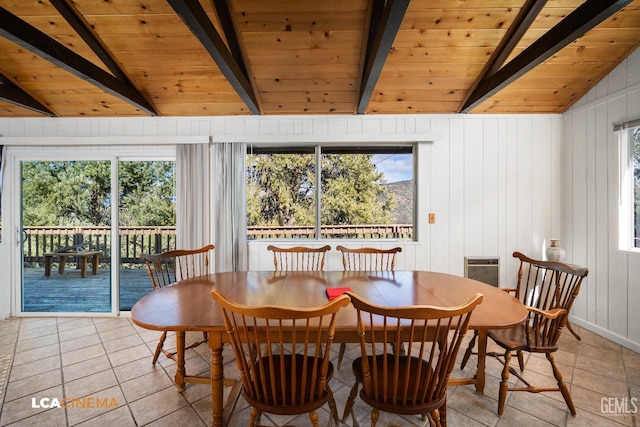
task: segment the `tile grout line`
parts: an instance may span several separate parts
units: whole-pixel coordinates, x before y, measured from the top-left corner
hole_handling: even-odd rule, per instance
[[[110,367],[110,369],[116,380],[118,388],[122,394],[125,404],[131,416],[131,418],[134,422],[137,427],[138,424],[133,414],[129,403],[122,388],[122,386],[115,372],[115,368],[109,355],[110,353],[105,346],[105,342],[103,338],[100,333],[96,324],[96,318],[92,319],[92,324],[96,331],[100,344],[102,347]],[[84,420],[83,423],[95,418],[101,416],[111,411],[107,411],[107,412],[100,414],[95,417]]]
[[[625,348],[622,346],[620,346],[621,360],[622,360],[625,377],[625,383],[627,390],[629,402],[634,402],[630,400],[637,396],[632,396],[632,385],[630,384],[629,373],[626,360],[624,356],[625,352]],[[631,414],[631,427],[637,427],[637,412]]]
[[[569,393],[573,392],[575,377],[576,379],[576,367],[581,349],[584,344],[582,339],[576,339],[577,341],[575,349],[575,356],[572,363],[570,372],[571,376],[571,381],[569,385]],[[568,424],[571,416],[573,417],[570,412],[566,412],[564,418],[564,425]],[[579,328],[577,332],[581,332]],[[564,333],[564,327],[563,330]]]
[[[20,341],[20,337],[22,332],[23,324],[22,318],[18,318],[20,325],[19,325],[13,352],[14,352],[14,360],[17,349],[17,346]],[[17,422],[21,422],[30,418],[35,417],[41,414],[53,410],[49,409],[44,411],[34,414],[26,416],[26,417],[16,421]],[[58,342],[58,357],[61,358],[59,338],[57,322],[56,318],[56,330],[55,334]],[[62,375],[62,362],[60,366],[61,384],[59,385],[64,389],[64,385]],[[68,424],[65,410],[65,424],[69,425]],[[21,398],[28,398],[28,396],[24,396]],[[2,402],[3,406],[4,408],[4,402]],[[28,339],[22,341],[28,341]],[[31,339],[36,339],[35,337]],[[13,370],[13,364],[12,367]]]
[[[18,341],[22,322],[21,323],[21,319],[18,319],[19,325],[17,329],[16,336],[13,344],[13,348],[11,354],[3,355],[3,360],[6,356],[6,360],[0,361],[0,419],[4,408],[4,402],[6,394],[6,389],[8,388],[9,380],[13,366]]]
[[[114,375],[121,391],[124,399],[126,403],[127,409],[135,425],[138,426],[138,422],[132,410],[130,403],[127,399],[123,388],[120,380],[116,374],[114,368]],[[132,329],[135,331],[136,336],[138,336],[146,347],[145,341],[140,336],[139,331],[135,328]],[[127,324],[133,327],[130,317]],[[108,352],[107,357],[109,360],[110,365],[111,361],[108,357]],[[100,337],[101,341],[102,343],[102,337]]]
[[[64,376],[64,366],[62,358],[62,347],[58,320],[56,317],[56,330],[58,345],[58,354],[60,362],[60,375],[62,383],[61,382],[62,392],[62,398],[66,397],[66,382]],[[64,408],[65,425],[69,426],[69,419],[68,412],[67,408]]]

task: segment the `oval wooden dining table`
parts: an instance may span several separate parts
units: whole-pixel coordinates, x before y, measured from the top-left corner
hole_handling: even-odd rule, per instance
[[[218,289],[235,302],[250,305],[272,305],[294,307],[308,307],[322,305],[328,301],[326,288],[347,288],[374,303],[387,306],[429,305],[438,306],[453,306],[465,303],[477,293],[483,294],[484,299],[471,316],[470,327],[478,331],[478,361],[475,377],[451,380],[450,385],[475,384],[478,394],[484,391],[487,332],[492,329],[509,328],[526,321],[527,310],[519,300],[497,288],[471,279],[449,274],[420,271],[370,272],[234,272],[216,273],[185,280],[146,295],[135,304],[131,312],[133,322],[146,329],[162,331],[176,331],[177,349],[184,348],[185,332],[190,331],[208,331],[211,354],[211,377],[187,376],[183,358],[179,356],[175,382],[179,390],[184,390],[184,382],[210,383],[212,388],[213,419],[212,426],[225,425],[233,410],[235,400],[229,397],[227,406],[223,401],[224,381],[222,346],[228,339],[220,309],[210,296],[211,290]],[[340,311],[336,319],[336,333],[334,342],[355,343],[359,340],[356,329],[356,313],[352,305]],[[237,396],[241,387],[236,381],[230,394]]]

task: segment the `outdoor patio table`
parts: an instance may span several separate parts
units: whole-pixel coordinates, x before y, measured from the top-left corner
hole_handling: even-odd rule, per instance
[[[87,278],[87,261],[90,257],[92,261],[92,271],[93,275],[97,275],[98,273],[100,251],[83,251],[81,252],[48,252],[44,254],[45,262],[45,271],[44,275],[48,277],[51,275],[51,264],[54,257],[59,257],[59,263],[58,272],[62,275],[65,271],[65,265],[68,257],[77,257],[81,273],[82,278]]]
[[[184,382],[211,383],[213,411],[212,426],[225,425],[231,414],[241,387],[238,381],[234,386],[225,406],[223,399],[224,378],[222,354],[223,343],[228,342],[221,311],[210,296],[211,290],[217,288],[229,298],[242,304],[305,307],[322,305],[327,302],[326,288],[348,287],[355,293],[377,304],[392,306],[422,305],[453,306],[465,303],[478,292],[484,295],[483,302],[473,311],[469,326],[479,331],[478,346],[478,363],[475,378],[452,379],[450,385],[475,384],[477,393],[484,391],[487,332],[491,329],[509,328],[526,321],[527,310],[519,300],[495,287],[470,279],[448,274],[420,271],[374,272],[335,272],[319,273],[301,272],[235,272],[217,273],[185,280],[145,295],[135,304],[131,312],[133,322],[146,329],[162,331],[176,331],[177,348],[184,348],[185,331],[208,331],[211,354],[211,377],[195,377],[186,375],[183,357],[179,356],[175,382],[179,390],[184,390]],[[339,312],[336,319],[336,332],[334,342],[358,343],[355,308],[349,306]]]

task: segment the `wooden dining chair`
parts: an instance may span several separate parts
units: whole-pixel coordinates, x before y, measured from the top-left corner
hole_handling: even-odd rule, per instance
[[[395,271],[396,254],[403,251],[401,247],[396,247],[389,249],[381,249],[369,247],[359,248],[349,248],[339,245],[335,248],[342,253],[343,271]],[[346,349],[346,343],[341,343],[337,363],[337,368],[340,369]]]
[[[253,426],[262,412],[283,415],[290,415],[308,413],[313,426],[318,426],[317,409],[328,403],[333,421],[338,424],[337,409],[329,383],[333,375],[333,366],[330,360],[330,348],[335,334],[335,318],[338,311],[349,304],[349,297],[343,295],[320,307],[304,308],[291,308],[271,306],[248,306],[234,303],[215,288],[211,294],[222,310],[226,330],[233,348],[242,383],[242,395],[252,408],[249,426]]]
[[[583,279],[588,275],[588,268],[575,266],[558,262],[534,260],[519,252],[514,252],[513,257],[519,260],[518,276],[516,286],[512,288],[501,288],[506,292],[510,293],[520,300],[524,305],[543,310],[561,308],[570,312],[572,305],[579,290]],[[472,354],[476,354],[473,350],[478,334],[476,330],[461,361],[461,369],[463,369]],[[525,371],[524,356],[522,351],[516,351],[520,370]]]
[[[298,246],[287,248],[283,248],[270,245],[266,249],[273,252],[275,271],[324,271],[325,258],[326,252],[330,250],[332,246],[326,245],[318,248],[314,248],[303,246]]]
[[[412,306],[402,307],[384,307],[369,302],[348,291],[352,305],[356,308],[358,333],[360,337],[361,357],[354,360],[352,364],[355,382],[345,406],[342,422],[351,414],[355,424],[353,408],[358,389],[360,398],[371,407],[371,427],[375,426],[379,418],[379,411],[407,415],[422,415],[424,420],[428,414],[432,425],[446,425],[447,384],[463,337],[467,331],[472,311],[481,303],[483,296],[478,293],[466,303],[455,307]],[[402,342],[409,342],[406,355],[388,353],[388,342],[395,342],[397,346]]]
[[[157,290],[163,287],[171,285],[178,281],[209,273],[209,262],[210,252],[216,247],[212,244],[193,250],[186,250],[182,249],[169,251],[157,254],[141,254],[140,259],[145,262],[148,274],[154,289]],[[176,352],[171,352],[164,349],[164,345],[168,332],[164,331],[161,336],[155,350],[152,364],[156,363],[160,353],[177,362]],[[188,345],[184,350],[193,348],[203,343],[207,342],[207,333],[203,331],[203,339]]]
[[[575,415],[576,411],[568,388],[554,359],[553,353],[558,349],[557,342],[561,334],[561,330],[566,324],[568,313],[567,309],[557,308],[542,310],[528,306],[529,317],[527,322],[518,327],[510,329],[489,331],[488,336],[505,351],[499,359],[503,364],[499,393],[498,414],[503,415],[507,391],[523,391],[535,393],[554,391],[560,391],[571,413]],[[513,352],[520,354],[522,351],[544,354],[551,365],[552,371],[557,383],[557,387],[543,387],[533,385],[509,365]],[[516,376],[525,386],[509,387],[509,374]]]
[[[557,342],[561,332],[567,321],[572,305],[580,290],[583,279],[588,275],[588,269],[559,262],[534,260],[517,251],[512,255],[520,261],[516,288],[505,288],[505,291],[513,293],[529,310],[528,320],[515,328],[489,331],[488,335],[505,353],[490,352],[486,355],[495,357],[504,364],[499,394],[498,413],[502,416],[508,391],[526,391],[535,393],[551,391],[560,391],[572,414],[576,413],[569,391],[554,360],[553,353],[558,350]],[[519,364],[520,372],[524,371],[524,352],[545,354],[551,365],[552,370],[557,382],[557,387],[540,387],[532,385],[510,366],[511,357],[516,354]],[[509,387],[508,380],[511,373],[524,383],[526,387]],[[461,364],[463,368],[473,347],[475,335],[468,347]]]

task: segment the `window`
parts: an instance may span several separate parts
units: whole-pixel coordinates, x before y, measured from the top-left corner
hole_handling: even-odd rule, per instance
[[[620,169],[621,173],[620,236],[620,249],[625,250],[640,250],[640,124],[633,121],[630,125],[617,128],[614,124],[614,130],[620,130],[621,142],[621,165]]]
[[[633,235],[632,247],[636,248],[640,248],[640,127],[636,127],[631,129],[630,130],[630,143],[632,148],[633,158]]]
[[[300,146],[296,147],[249,147],[247,157],[247,207],[248,239],[329,239],[333,238],[350,239],[413,239],[414,174],[413,146],[383,147]]]
[[[2,198],[2,184],[4,165],[4,155],[3,157],[4,146],[0,145],[0,242],[2,242],[2,206],[1,202]]]

